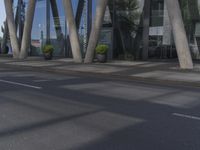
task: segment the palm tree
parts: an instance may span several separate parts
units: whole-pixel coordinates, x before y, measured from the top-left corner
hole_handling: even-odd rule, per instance
[[[28,53],[28,51],[27,51],[30,45],[31,41],[31,35],[32,27],[34,16],[36,1],[37,0],[29,0],[29,2],[26,14],[25,21],[24,29],[23,33],[22,42],[20,54],[20,58],[23,59],[27,57]]]
[[[199,41],[197,38],[195,40],[195,36],[196,24],[200,22],[200,18],[199,7],[199,1],[197,0],[192,0],[194,1],[188,0],[189,9],[190,17],[191,17],[190,19],[191,23],[190,24],[190,28],[189,32],[190,42],[196,44],[197,47],[200,52]]]
[[[183,19],[187,35],[190,37],[190,42],[193,42],[194,44],[194,38],[196,23],[200,21],[200,16],[198,6],[199,6],[198,4],[198,0],[180,0],[181,11],[183,16]]]
[[[168,11],[169,16],[172,27],[175,43],[178,55],[180,66],[183,69],[191,69],[193,68],[193,64],[190,51],[189,48],[188,40],[187,39],[185,30],[184,25],[180,8],[179,1],[177,0],[166,0],[166,4]]]
[[[97,3],[96,13],[95,18],[94,24],[93,24],[90,37],[89,40],[88,47],[86,53],[85,61],[83,62],[88,63],[92,63],[94,56],[95,48],[98,42],[99,36],[105,13],[106,8],[108,1],[109,0],[98,0]]]
[[[116,0],[115,3],[115,9],[117,10],[115,23],[116,23],[118,31],[119,31],[121,41],[122,45],[122,47],[124,54],[126,54],[130,53],[130,48],[127,48],[124,35],[125,36],[126,34],[126,38],[128,36],[131,38],[133,38],[132,35],[135,34],[136,31],[138,27],[138,21],[140,17],[140,12],[138,11],[139,7],[138,0]]]
[[[9,33],[8,28],[7,19],[4,23],[4,26],[2,28],[3,32],[3,36],[1,44],[1,49],[3,52],[6,48],[6,44],[8,39],[8,31]]]
[[[5,8],[6,12],[7,20],[9,31],[9,32],[11,43],[12,48],[13,52],[13,56],[14,58],[18,58],[19,56],[19,44],[18,42],[16,29],[14,15],[12,5],[13,7],[13,3],[12,0],[4,0]]]
[[[72,51],[73,57],[75,62],[80,63],[82,62],[82,57],[80,47],[79,39],[78,35],[75,21],[73,11],[71,0],[63,0],[64,10],[65,8],[65,14],[68,26],[69,26],[69,37],[71,44]]]

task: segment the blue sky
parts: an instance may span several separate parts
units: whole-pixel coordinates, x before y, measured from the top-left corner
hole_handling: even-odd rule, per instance
[[[5,13],[4,2],[3,0],[0,0],[0,28],[2,26],[4,21],[5,21],[5,15],[6,17]],[[77,0],[72,0],[74,6],[76,6]],[[93,0],[94,6],[96,5],[96,0]],[[0,29],[0,36],[2,36],[2,33]],[[59,0],[59,1],[60,1],[61,0]]]
[[[2,0],[0,0],[0,11],[1,9],[0,14],[0,28],[2,26],[4,21],[5,21],[5,14],[4,1]],[[2,33],[0,29],[0,36],[2,36]]]
[[[3,33],[1,31],[1,27],[3,24],[3,23],[5,20],[6,15],[5,14],[4,1],[2,0],[0,0],[0,36],[1,38]],[[76,4],[74,3],[73,3],[74,5]],[[71,1],[74,2],[76,1]]]

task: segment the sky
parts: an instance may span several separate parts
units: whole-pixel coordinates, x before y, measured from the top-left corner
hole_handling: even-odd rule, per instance
[[[5,14],[4,1],[2,0],[0,0],[0,28],[2,26],[4,21],[5,21]],[[2,36],[2,33],[0,29],[0,36]]]
[[[4,2],[3,0],[0,0],[0,37],[2,37],[3,33],[1,31],[1,25],[2,27],[4,20],[5,22],[5,15],[6,17],[5,13]],[[76,6],[77,1],[78,0],[74,0],[72,1],[74,6],[75,4]],[[94,2],[97,0],[92,1]],[[60,1],[62,0],[58,0]]]

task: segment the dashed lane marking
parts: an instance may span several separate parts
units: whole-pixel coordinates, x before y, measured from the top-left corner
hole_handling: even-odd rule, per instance
[[[200,121],[200,117],[196,116],[183,114],[177,113],[173,113],[173,116],[182,117],[180,118],[185,118],[189,119],[196,120]]]
[[[42,89],[42,87],[35,86],[27,84],[26,84],[15,82],[10,81],[6,80],[0,80],[0,82],[9,84],[21,86],[31,88],[38,89]]]

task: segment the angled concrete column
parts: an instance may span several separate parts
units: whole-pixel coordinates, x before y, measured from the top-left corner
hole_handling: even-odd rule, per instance
[[[171,44],[172,38],[172,29],[169,17],[168,12],[166,5],[166,2],[164,2],[164,11],[163,26],[163,39],[162,44],[165,45],[171,45],[172,43]]]
[[[88,12],[87,17],[87,44],[88,42],[91,31],[92,25],[92,7],[93,1],[91,0],[86,0],[88,1],[87,4],[88,2],[87,7],[87,14]]]
[[[170,21],[172,25],[173,34],[177,51],[179,60],[180,66],[182,69],[191,69],[193,68],[193,64],[189,47],[188,41],[187,39],[185,30],[184,25],[180,8],[179,1],[177,0],[166,0],[166,3],[169,15]]]
[[[94,24],[93,23],[92,28],[90,36],[87,50],[85,60],[84,62],[87,63],[92,63],[94,56],[96,46],[98,42],[99,37],[101,30],[102,25],[105,13],[107,4],[108,2],[108,0],[98,0],[97,3],[95,19]]]
[[[46,0],[46,44],[50,44],[51,40],[50,42],[50,27],[51,23],[50,18],[50,6],[51,8],[50,4],[50,0]]]
[[[29,0],[29,2],[25,18],[25,23],[24,28],[22,41],[20,54],[20,58],[22,59],[26,58],[28,54],[28,50],[30,46],[31,40],[31,35],[32,27],[34,16],[36,1],[37,0]]]
[[[14,58],[18,58],[19,56],[19,46],[18,42],[16,29],[14,15],[12,5],[12,0],[4,0],[5,8],[6,12],[7,20],[9,31],[10,38],[11,42],[12,52],[13,50],[13,56]]]
[[[81,55],[79,39],[78,35],[75,21],[73,11],[71,0],[63,0],[64,10],[65,8],[65,14],[69,30],[69,36],[72,50],[73,58],[75,62],[80,63],[82,62],[82,55]]]
[[[76,22],[77,29],[79,29],[81,21],[81,20],[83,13],[84,5],[85,1],[83,0],[79,0],[78,3],[77,10],[75,18],[75,22]]]
[[[56,33],[58,41],[59,39],[60,41],[63,37],[62,34],[62,30],[60,21],[58,9],[57,5],[57,1],[55,0],[50,0],[51,8],[52,8],[52,12],[54,23]]]

